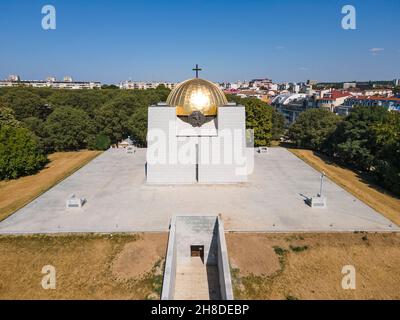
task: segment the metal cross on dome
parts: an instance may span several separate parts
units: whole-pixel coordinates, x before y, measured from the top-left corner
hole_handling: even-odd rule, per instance
[[[192,69],[192,70],[196,72],[196,78],[198,78],[198,75],[199,71],[202,71],[201,67],[200,69],[197,63],[196,66],[196,67]]]

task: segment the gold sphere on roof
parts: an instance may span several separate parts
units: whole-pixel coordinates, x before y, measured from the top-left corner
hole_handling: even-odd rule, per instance
[[[227,104],[228,102],[222,90],[215,84],[206,80],[198,78],[194,78],[185,81],[179,84],[172,90],[167,99],[167,104],[176,108],[177,116],[188,116],[197,111],[201,112],[204,116],[213,116],[217,114],[217,108]]]

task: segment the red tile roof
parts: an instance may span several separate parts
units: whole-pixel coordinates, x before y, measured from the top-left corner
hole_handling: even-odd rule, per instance
[[[356,96],[358,97],[353,97],[354,100],[372,100],[389,101],[400,101],[400,98],[391,97],[375,96]]]
[[[326,95],[322,98],[318,99],[319,100],[331,100],[333,101],[337,99],[345,97],[349,97],[353,95],[352,94],[346,91],[331,91],[330,93],[324,94]]]

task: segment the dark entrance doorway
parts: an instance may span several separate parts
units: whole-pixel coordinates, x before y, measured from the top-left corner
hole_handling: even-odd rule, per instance
[[[203,262],[204,262],[204,246],[197,245],[193,245],[189,248],[191,248],[191,257],[200,257]]]

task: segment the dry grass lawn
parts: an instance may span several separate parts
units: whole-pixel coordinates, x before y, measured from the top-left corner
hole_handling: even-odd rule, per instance
[[[167,233],[155,234],[74,235],[65,235],[7,236],[0,236],[0,299],[159,299],[162,282],[162,270],[167,244]],[[51,265],[56,268],[56,290],[44,290],[41,285],[42,277],[42,266]]]
[[[287,149],[319,171],[324,171],[330,179],[345,189],[359,199],[389,219],[396,224],[400,226],[400,199],[390,194],[381,188],[369,182],[368,177],[363,176],[347,168],[343,167],[331,162],[329,158],[319,155],[313,151],[301,149],[289,148]]]
[[[226,237],[233,278],[235,299],[400,299],[400,233],[373,234],[361,233],[307,234],[260,234],[228,233]],[[19,236],[0,236],[0,299],[160,299],[164,262],[168,238],[168,233],[145,233],[143,234],[116,234],[110,235],[82,234]],[[342,276],[341,269],[346,265],[353,265],[356,269],[356,290],[343,290],[341,286]],[[41,285],[43,275],[41,271],[44,265],[53,265],[56,269],[56,290],[44,290]]]
[[[230,261],[232,270],[234,293],[236,299],[400,299],[400,233],[373,234],[359,233],[311,234],[249,234],[231,233],[226,236]],[[353,265],[356,269],[356,290],[346,290],[342,289],[341,283],[344,276],[341,272],[345,265]]]
[[[19,178],[19,179],[7,181],[0,181],[0,221],[5,219],[14,212],[25,205],[80,168],[86,164],[102,152],[97,151],[81,151],[77,152],[60,152],[49,155],[50,163],[42,170],[34,175]]]

